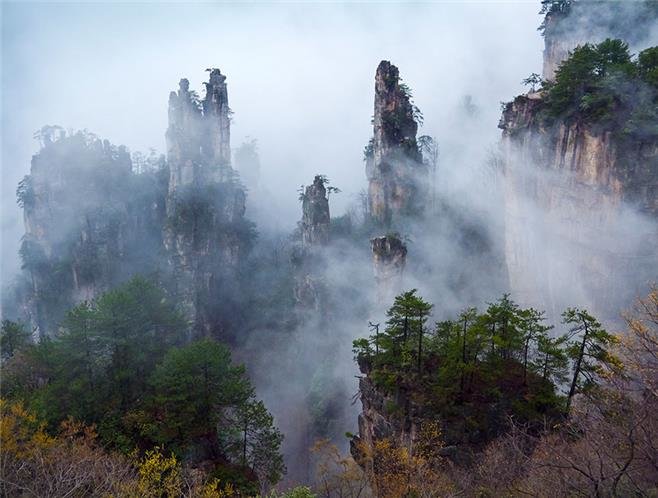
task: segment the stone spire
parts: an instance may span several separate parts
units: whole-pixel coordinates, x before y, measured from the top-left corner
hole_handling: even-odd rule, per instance
[[[189,87],[189,80],[181,79],[178,92],[171,92],[169,99],[169,124],[166,134],[168,161],[170,172],[169,192],[167,199],[167,223],[164,229],[164,241],[176,278],[178,296],[194,323],[195,331],[205,334],[223,330],[223,326],[212,305],[225,292],[224,283],[235,279],[234,272],[249,244],[249,236],[244,231],[246,194],[234,180],[234,173],[230,164],[230,110],[228,104],[226,77],[217,69],[212,69],[206,87],[206,94],[202,101]]]
[[[220,166],[229,166],[231,161],[230,138],[230,109],[228,103],[226,76],[222,75],[219,69],[214,68],[210,72],[209,82],[205,83],[206,89],[206,94],[203,104],[203,110],[206,121],[206,137],[207,141],[204,145],[204,153],[208,162]]]
[[[300,197],[302,202],[302,218],[299,224],[301,243],[294,248],[291,259],[295,272],[295,279],[294,294],[298,309],[303,313],[310,311],[319,312],[323,314],[327,312],[327,298],[328,290],[325,276],[326,262],[323,250],[329,241],[330,218],[329,205],[325,184],[327,180],[321,175],[316,175],[312,184],[305,187]]]
[[[231,151],[230,146],[230,110],[228,104],[226,77],[217,69],[211,69],[209,82],[205,83],[206,95],[201,103],[195,92],[189,90],[189,82],[186,78],[180,80],[178,92],[172,91],[169,96],[169,124],[166,134],[167,154],[170,171],[170,193],[176,190],[179,186],[202,183],[206,181],[219,181],[223,179],[223,174],[230,166]]]
[[[387,61],[382,61],[376,70],[373,130],[373,137],[366,151],[366,172],[369,183],[369,203],[370,213],[374,220],[383,225],[388,225],[399,216],[419,214],[423,209],[426,171],[416,140],[418,124],[415,118],[415,108],[411,102],[408,88],[400,81],[398,68]]]
[[[326,245],[329,240],[330,216],[328,199],[325,186],[325,181],[321,175],[316,175],[313,184],[306,187],[302,197],[302,218],[300,225],[302,240],[302,244],[306,247],[321,245]]]
[[[194,94],[189,91],[189,81],[184,78],[179,81],[179,90],[170,92],[168,115],[169,126],[166,132],[167,156],[170,172],[169,188],[171,193],[179,186],[193,183],[196,179],[197,167],[200,163],[200,142],[199,138],[201,133],[202,115]]]

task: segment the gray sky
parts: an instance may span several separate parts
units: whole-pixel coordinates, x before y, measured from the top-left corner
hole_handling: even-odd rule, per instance
[[[70,129],[86,129],[134,151],[153,147],[164,153],[164,134],[167,124],[167,97],[184,76],[200,94],[207,67],[219,67],[227,77],[230,104],[235,113],[231,144],[236,148],[247,135],[259,140],[263,180],[276,216],[270,221],[291,228],[299,216],[296,189],[318,172],[326,174],[344,192],[332,199],[334,212],[339,214],[365,184],[362,150],[370,136],[375,68],[381,59],[388,59],[399,67],[426,119],[420,133],[435,135],[444,147],[449,143],[483,151],[498,138],[499,103],[523,91],[519,81],[533,71],[540,72],[542,41],[536,28],[540,22],[538,0],[513,2],[491,1],[416,3],[194,3],[2,3],[2,180],[1,193],[2,279],[5,283],[18,267],[17,248],[23,231],[22,216],[15,203],[15,185],[29,170],[30,158],[39,148],[32,133],[45,124],[58,124]],[[481,125],[466,136],[455,123],[460,100],[469,93],[481,110],[477,117]]]

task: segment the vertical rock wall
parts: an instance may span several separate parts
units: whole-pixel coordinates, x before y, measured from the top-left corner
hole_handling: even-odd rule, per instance
[[[500,126],[503,130],[505,222],[505,250],[511,290],[523,302],[545,306],[554,317],[567,305],[587,306],[604,318],[615,319],[619,310],[627,305],[648,280],[656,277],[658,262],[656,257],[658,206],[658,144],[633,143],[621,140],[612,132],[599,131],[582,123],[557,123],[548,129],[541,126],[538,117],[542,103],[540,95],[519,96],[505,108]]]
[[[548,123],[540,118],[544,101],[541,92],[517,97],[505,107],[499,127],[503,130],[502,145],[504,172],[505,230],[505,254],[512,293],[520,300],[545,307],[555,318],[566,305],[587,306],[604,318],[616,319],[618,311],[629,303],[648,281],[657,277],[658,257],[654,248],[658,242],[656,223],[658,219],[658,144],[654,141],[631,139],[621,129],[605,128],[576,120]],[[543,78],[551,80],[560,64],[576,46],[586,43],[597,43],[607,38],[622,38],[640,49],[656,19],[658,5],[654,2],[598,2],[573,1],[552,4],[542,25],[545,42]]]
[[[560,11],[560,10],[547,13],[544,22],[544,45],[542,74],[542,78],[546,80],[553,80],[556,71],[560,63],[568,57],[570,51],[576,47],[588,41],[586,34],[579,29],[566,27],[566,19],[569,15],[569,9]]]
[[[607,38],[621,38],[630,44],[632,51],[655,44],[655,37],[652,33],[655,29],[655,23],[658,16],[658,3],[654,0],[609,0],[605,1],[591,0],[569,0],[560,2],[553,2],[548,8],[545,19],[540,29],[543,31],[545,45],[542,76],[547,80],[552,80],[560,63],[568,57],[570,51],[585,43],[599,43]]]

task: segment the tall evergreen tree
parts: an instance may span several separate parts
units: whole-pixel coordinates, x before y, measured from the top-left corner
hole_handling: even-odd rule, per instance
[[[396,296],[393,305],[387,312],[387,326],[383,340],[386,350],[392,354],[400,356],[401,366],[409,360],[415,347],[417,371],[420,372],[422,362],[423,342],[425,331],[425,325],[431,311],[432,305],[417,295],[417,290],[413,289]]]
[[[617,343],[618,339],[607,332],[597,320],[584,309],[570,308],[563,313],[563,323],[569,326],[570,342],[567,349],[567,355],[573,362],[573,374],[566,402],[566,411],[569,412],[574,395],[578,392],[587,392],[598,384],[598,379],[604,372],[606,368],[621,369],[621,361],[610,351],[610,347]]]
[[[218,431],[224,410],[232,409],[244,405],[254,392],[245,376],[244,368],[231,366],[230,353],[226,347],[210,339],[193,342],[185,347],[171,349],[152,375],[150,380],[154,394],[151,402],[152,408],[159,416],[161,423],[157,424],[155,436],[158,443],[169,445],[183,452],[190,446],[200,445],[208,456],[215,457],[219,456],[220,444]]]

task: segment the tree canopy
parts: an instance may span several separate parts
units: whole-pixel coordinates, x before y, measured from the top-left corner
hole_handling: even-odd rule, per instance
[[[397,296],[387,314],[386,329],[381,332],[373,326],[374,335],[354,341],[355,357],[361,368],[383,392],[395,399],[403,392],[411,393],[411,399],[420,406],[462,428],[451,438],[480,440],[492,437],[504,430],[505,416],[511,416],[539,429],[546,419],[560,419],[568,414],[572,396],[577,393],[586,393],[600,380],[603,366],[614,364],[614,357],[610,351],[615,341],[585,310],[568,311],[565,317],[569,330],[561,335],[550,334],[553,327],[545,323],[544,313],[532,308],[522,308],[507,295],[489,304],[483,313],[472,307],[464,309],[457,317],[436,322],[434,327],[425,326],[432,307],[412,289]],[[570,364],[575,384],[568,396],[561,394]],[[496,405],[495,417],[482,415]],[[390,411],[405,410],[403,406],[389,406]],[[584,351],[575,347],[585,342]]]
[[[603,128],[620,130],[624,134],[642,139],[658,135],[658,59],[656,47],[645,49],[634,58],[630,55],[628,44],[620,39],[607,39],[598,44],[585,44],[574,49],[566,60],[561,63],[556,72],[554,82],[543,82],[543,89],[546,95],[543,113],[546,120],[576,120],[589,123]]]

